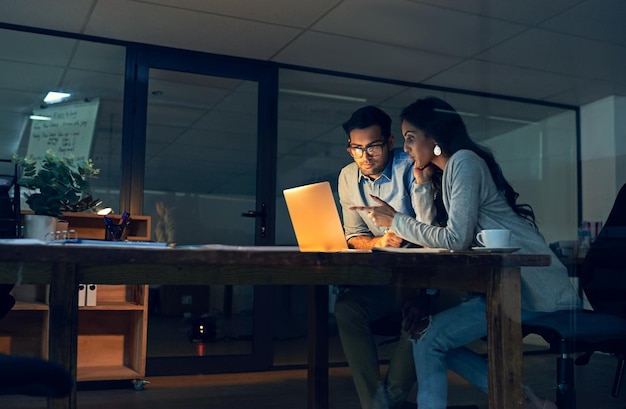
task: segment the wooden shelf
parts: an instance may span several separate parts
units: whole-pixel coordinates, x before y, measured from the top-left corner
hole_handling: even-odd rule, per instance
[[[90,381],[139,379],[145,376],[147,329],[148,285],[106,285],[98,284],[96,292],[96,306],[79,306],[77,373],[77,381]],[[15,354],[38,357],[48,359],[48,323],[49,317],[48,294],[48,285],[19,285],[12,291],[17,303],[0,324],[0,353]],[[64,213],[63,219],[69,221],[69,228],[77,231],[79,238],[103,240],[105,228],[102,216],[88,213]],[[130,225],[129,240],[149,241],[151,236],[150,216],[133,216]],[[119,220],[119,215],[111,215],[114,221]]]
[[[48,311],[48,305],[42,302],[37,302],[21,301],[17,300],[12,310],[15,311]]]
[[[84,310],[87,311],[143,311],[145,308],[145,306],[132,303],[100,303],[95,306],[82,306],[78,308],[82,311]]]
[[[62,219],[69,222],[69,229],[76,230],[80,238],[91,239],[104,240],[105,236],[105,228],[103,216],[91,213],[82,213],[64,212]],[[151,240],[150,216],[131,216],[131,220],[129,227],[128,240],[134,240],[147,241]],[[109,217],[115,222],[119,221],[121,215],[110,215]]]
[[[103,216],[92,213],[76,212],[63,212],[62,220],[68,221],[70,230],[75,230],[80,238],[96,240],[105,240],[105,226]],[[128,240],[141,241],[147,241],[151,240],[151,217],[139,215],[135,216],[131,216],[131,220],[129,226]],[[112,214],[108,216],[115,222],[119,222],[121,215]],[[22,215],[29,214],[33,214],[33,211],[22,211]]]
[[[47,308],[41,310],[40,305],[36,305],[36,308],[31,310],[21,309],[16,309],[9,312],[2,320],[0,327],[0,353],[47,358],[48,345],[47,330],[49,317]]]
[[[105,379],[108,380],[119,380],[128,379],[130,380],[143,378],[145,374],[143,371],[139,372],[125,366],[118,365],[114,366],[97,366],[77,367],[77,378],[82,381],[97,381]]]

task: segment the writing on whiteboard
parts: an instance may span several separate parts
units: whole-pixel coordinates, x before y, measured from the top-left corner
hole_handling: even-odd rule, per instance
[[[49,121],[32,121],[27,155],[38,161],[44,157],[47,150],[53,150],[58,156],[63,157],[73,156],[78,160],[89,159],[99,104],[99,100],[94,100],[85,103],[54,106],[35,111],[33,114],[50,117]]]

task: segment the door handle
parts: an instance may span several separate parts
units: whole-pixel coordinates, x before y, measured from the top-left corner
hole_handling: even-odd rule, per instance
[[[266,220],[267,216],[266,211],[266,204],[262,202],[261,206],[261,210],[260,211],[250,210],[241,214],[242,216],[243,217],[260,218],[261,223],[260,230],[261,237],[265,237],[266,233]]]

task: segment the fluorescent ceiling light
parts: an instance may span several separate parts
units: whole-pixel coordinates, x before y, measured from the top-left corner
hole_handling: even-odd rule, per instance
[[[47,121],[51,120],[51,117],[39,115],[30,115],[30,119],[32,120]]]
[[[365,98],[348,96],[333,94],[323,93],[308,91],[301,90],[280,88],[279,92],[286,94],[293,95],[305,96],[323,98],[339,100],[344,101],[354,102],[358,102],[362,103],[368,101]]]
[[[71,96],[71,94],[69,93],[50,91],[46,96],[43,102],[51,104],[63,101],[65,99]]]
[[[536,124],[536,122],[518,119],[502,117],[498,116],[487,116],[488,119],[516,123],[521,124],[525,124],[529,125]]]
[[[485,117],[487,119],[501,121],[516,123],[521,124],[525,124],[529,125],[536,124],[536,122],[518,119],[495,116],[489,115]],[[480,115],[476,113],[457,111],[458,114],[462,116],[473,117],[479,117]],[[455,112],[453,111],[441,109],[435,109],[435,111],[453,113]]]

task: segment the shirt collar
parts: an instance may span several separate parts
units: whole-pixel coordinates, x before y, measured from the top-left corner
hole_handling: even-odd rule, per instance
[[[389,153],[387,163],[382,173],[377,180],[379,180],[382,178],[387,180],[391,180],[392,178],[393,162],[395,150],[393,149],[389,151]],[[362,174],[361,170],[357,167],[358,171],[359,181],[363,181],[364,179],[369,180],[371,180],[369,178]]]

